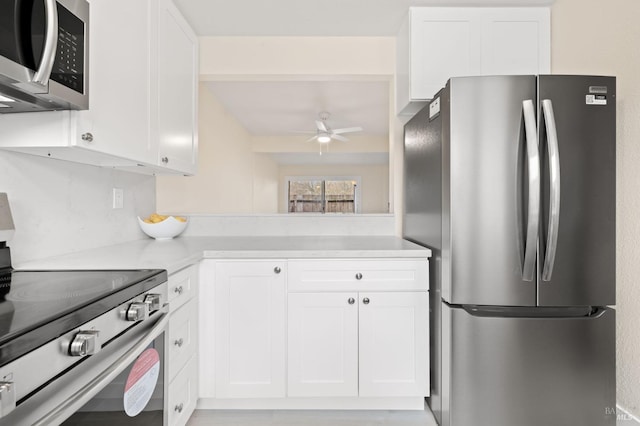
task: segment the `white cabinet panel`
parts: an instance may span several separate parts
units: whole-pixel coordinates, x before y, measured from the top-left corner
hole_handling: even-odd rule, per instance
[[[172,313],[185,303],[193,298],[197,293],[198,274],[199,270],[198,266],[192,266],[181,270],[169,276],[168,281],[168,297]]]
[[[195,174],[197,162],[197,95],[198,73],[198,38],[170,0],[163,0],[160,7],[159,20],[158,90],[158,164],[186,174]]]
[[[382,260],[344,259],[316,259],[312,260],[289,260],[289,291],[365,291],[388,290],[399,291],[428,289],[428,260],[398,260],[386,259]]]
[[[526,8],[521,10],[498,9],[484,15],[482,22],[482,30],[481,75],[529,74],[550,73],[550,59],[549,48],[550,44],[549,11],[545,8]]]
[[[280,397],[285,396],[285,319],[286,263],[281,261],[230,261],[216,263],[215,306],[215,395],[219,398]]]
[[[550,16],[548,7],[520,7],[502,8],[480,7],[476,8],[462,7],[413,7],[410,11],[397,36],[396,109],[397,114],[413,114],[423,107],[429,99],[445,86],[447,80],[452,77],[486,75],[532,74],[550,73]]]
[[[177,374],[175,379],[170,384],[168,394],[167,413],[169,426],[184,426],[195,409],[197,401],[197,367],[196,356],[194,355],[189,360],[181,371]]]
[[[359,396],[424,396],[429,394],[429,358],[428,293],[409,292],[411,293],[359,293],[359,319],[360,323],[359,344]]]
[[[414,45],[411,54],[411,74],[413,78],[410,95],[411,99],[428,99],[443,87],[448,78],[455,76],[473,75],[477,73],[480,61],[480,40],[477,36],[481,25],[468,14],[461,13],[455,9],[451,10],[442,10],[438,13],[431,13],[427,10],[420,9],[412,11],[411,32],[411,40]]]
[[[288,295],[288,396],[293,397],[326,396],[358,396],[358,309],[356,301],[357,293],[301,293]]]
[[[193,299],[176,311],[172,313],[169,326],[168,354],[169,358],[169,380],[173,380],[178,371],[184,366],[187,360],[196,353],[197,337],[197,301]]]

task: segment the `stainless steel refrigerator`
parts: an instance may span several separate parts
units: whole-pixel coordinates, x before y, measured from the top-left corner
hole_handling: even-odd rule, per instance
[[[430,268],[431,326],[431,397],[427,400],[441,426],[615,426],[615,300],[616,86],[614,77],[541,75],[453,78],[405,127],[403,237],[433,249]]]

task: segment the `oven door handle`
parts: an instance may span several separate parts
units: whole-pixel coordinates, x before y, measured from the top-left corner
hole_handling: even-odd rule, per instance
[[[33,424],[36,426],[42,426],[61,423],[83,406],[112,381],[128,366],[135,360],[146,347],[154,341],[157,337],[167,326],[169,319],[168,313],[164,312],[150,331],[143,337],[129,350],[124,354],[114,363],[59,405],[53,410],[45,415]]]

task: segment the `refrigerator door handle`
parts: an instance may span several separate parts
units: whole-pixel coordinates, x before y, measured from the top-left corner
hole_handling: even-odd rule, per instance
[[[533,281],[535,277],[536,267],[537,239],[539,231],[540,205],[540,161],[538,144],[537,127],[534,104],[532,100],[524,100],[522,104],[525,128],[525,134],[527,154],[528,178],[528,199],[527,224],[524,259],[522,276],[524,281]]]
[[[560,164],[557,132],[555,119],[552,102],[548,99],[543,99],[542,105],[548,142],[550,186],[550,196],[549,219],[546,250],[542,274],[542,280],[547,282],[551,280],[556,254],[560,211]]]

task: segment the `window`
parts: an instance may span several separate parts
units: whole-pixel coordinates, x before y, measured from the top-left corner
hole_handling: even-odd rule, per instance
[[[360,207],[360,177],[286,177],[287,197],[287,212],[292,213],[360,213]]]

